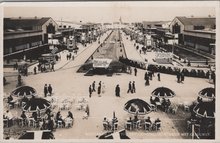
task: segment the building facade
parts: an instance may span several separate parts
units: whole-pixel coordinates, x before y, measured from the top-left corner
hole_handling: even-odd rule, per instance
[[[212,55],[215,55],[215,49],[216,31],[215,33],[216,25],[216,19],[211,17],[202,18],[198,18],[190,17],[192,18],[182,17],[175,17],[171,23],[170,27],[170,31],[174,34],[178,34],[178,39],[180,44],[184,45],[189,48],[191,48],[197,51],[205,52]]]
[[[38,46],[44,45],[48,43],[48,34],[54,34],[57,30],[58,26],[55,21],[51,18],[50,17],[40,18],[35,17],[33,18],[24,18],[18,17],[20,18],[4,18],[4,55],[9,55],[18,52],[31,49],[35,47],[40,47]]]

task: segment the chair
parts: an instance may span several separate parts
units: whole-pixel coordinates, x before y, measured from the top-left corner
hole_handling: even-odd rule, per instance
[[[58,120],[57,123],[57,128],[63,128],[63,125],[61,120]]]
[[[103,122],[104,131],[105,130],[109,130],[109,127],[107,122]]]
[[[184,105],[184,111],[189,112],[189,106],[188,105]]]
[[[137,129],[141,128],[141,123],[140,125],[141,120],[136,121],[138,122],[134,122],[134,127]]]
[[[156,126],[156,131],[159,130],[160,130],[161,126],[161,122],[157,122],[155,128]]]
[[[113,132],[114,131],[118,129],[118,123],[114,123],[112,127]]]
[[[65,124],[67,129],[68,128],[73,126],[73,119],[69,119],[67,118]]]
[[[151,127],[151,123],[149,122],[145,122],[145,130],[146,130],[150,131]]]
[[[34,118],[29,118],[28,122],[28,126],[31,127],[32,127],[36,128],[37,126],[37,120],[36,122]]]
[[[157,111],[157,109],[155,105],[154,104],[150,104],[150,105],[152,109],[152,111]]]
[[[3,119],[4,127],[9,127],[9,124],[8,119]]]
[[[131,130],[132,130],[132,122],[126,122],[126,129]]]
[[[172,113],[175,114],[176,114],[178,107],[179,106],[174,106],[172,110]]]

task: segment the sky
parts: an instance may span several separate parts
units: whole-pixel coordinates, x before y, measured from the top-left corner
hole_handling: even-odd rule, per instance
[[[124,2],[118,3],[101,3],[96,4],[92,3],[87,3],[71,3],[67,5],[60,4],[49,6],[44,5],[30,6],[18,6],[14,5],[10,6],[4,6],[4,17],[36,17],[34,16],[41,17],[51,17],[55,20],[58,20],[78,22],[82,21],[83,22],[110,22],[119,21],[120,16],[123,22],[131,22],[154,21],[172,21],[175,16],[185,16],[189,17],[193,15],[195,17],[207,17],[208,15],[215,16],[215,7],[209,6],[188,5],[184,6],[179,5],[175,6],[169,6],[162,7],[154,4],[149,6],[148,3],[140,2],[134,4]]]

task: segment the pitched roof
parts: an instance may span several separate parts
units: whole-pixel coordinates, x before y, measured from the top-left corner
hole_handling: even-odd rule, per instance
[[[29,29],[30,27],[37,26],[41,26],[51,18],[49,17],[46,17],[42,18],[38,19],[40,18],[33,19],[35,18],[31,19],[32,18],[27,19],[17,18],[18,19],[10,18],[4,18],[4,29],[20,29],[18,28],[24,29],[28,28]]]
[[[207,25],[215,25],[216,23],[216,18],[212,17],[211,19],[211,17],[201,18],[194,18],[180,17],[176,17],[177,19],[185,25],[192,25],[196,26]]]

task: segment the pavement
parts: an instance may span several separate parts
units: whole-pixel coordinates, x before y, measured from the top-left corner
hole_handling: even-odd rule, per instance
[[[83,64],[98,47],[100,45],[95,41],[91,46],[82,51],[75,59],[67,64],[64,61],[65,66],[55,72],[51,72],[27,76],[29,77],[23,77],[25,84],[35,88],[39,97],[43,97],[43,90],[44,84],[51,84],[53,88],[53,97],[57,98],[59,102],[65,99],[74,101],[70,110],[73,114],[74,118],[74,125],[70,128],[57,129],[54,133],[56,139],[97,139],[96,136],[105,133],[102,123],[104,116],[111,119],[114,111],[119,121],[119,130],[124,128],[125,122],[128,117],[133,116],[125,111],[123,108],[125,103],[129,100],[135,98],[139,98],[149,102],[150,100],[151,93],[155,88],[163,86],[168,87],[176,93],[175,97],[171,99],[171,102],[180,105],[184,103],[184,102],[190,104],[197,99],[198,92],[204,88],[209,87],[214,87],[214,85],[209,83],[207,79],[199,78],[185,77],[184,83],[177,83],[176,76],[161,73],[161,81],[157,80],[156,76],[154,77],[149,86],[145,86],[144,79],[145,70],[138,69],[137,76],[124,73],[120,74],[113,74],[112,78],[104,75],[84,76],[84,73],[77,73],[79,66]],[[127,131],[127,135],[132,139],[187,139],[191,138],[186,133],[186,118],[190,117],[189,113],[185,112],[180,108],[178,110],[176,115],[174,115],[160,111],[150,113],[145,116],[149,116],[153,119],[160,118],[162,121],[161,131],[155,132],[147,132],[143,130],[131,131]],[[93,81],[96,81],[96,88],[99,81],[105,84],[105,92],[99,97],[96,92],[92,93],[92,97],[89,98],[88,90]],[[81,98],[85,98],[90,109],[90,115],[88,119],[83,120],[84,111],[80,110],[77,110],[78,100]],[[125,46],[126,54],[130,57],[138,58],[143,60],[137,53],[135,48]],[[136,93],[132,94],[127,94],[128,86],[129,81],[135,81],[136,85]],[[120,93],[121,97],[115,97],[115,88],[118,83],[121,89]],[[13,114],[20,117],[21,109],[12,109]],[[14,89],[7,87],[11,84],[4,86],[4,92],[10,93]],[[67,115],[68,110],[62,110],[61,113],[64,117]],[[101,39],[101,42],[109,35],[105,34]],[[125,45],[129,45],[126,40],[123,40],[124,44]],[[55,108],[53,112],[56,112],[60,109]],[[127,39],[123,36],[122,34],[123,39]]]

